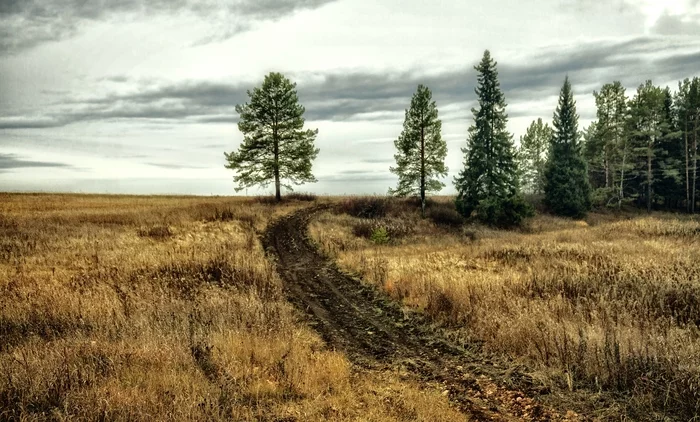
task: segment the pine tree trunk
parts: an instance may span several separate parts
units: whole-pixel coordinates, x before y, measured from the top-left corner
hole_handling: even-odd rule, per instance
[[[697,175],[697,119],[694,125],[694,129],[693,133],[694,135],[693,140],[694,138],[693,148],[694,152],[693,157],[693,178],[692,193],[692,197],[691,212],[695,214],[696,197]]]
[[[422,124],[421,129],[421,179],[420,184],[421,206],[421,215],[423,219],[425,216],[425,181],[426,177],[425,166],[425,140],[424,127]]]
[[[605,178],[605,187],[608,188],[612,187],[610,180],[610,169],[608,155],[607,149],[606,149],[604,157]]]
[[[274,141],[274,167],[275,189],[275,199],[277,203],[281,202],[280,178],[279,163],[279,143],[277,138],[276,131],[273,135]]]
[[[619,196],[618,203],[618,209],[621,209],[621,205],[623,200],[624,190],[624,176],[625,166],[626,156],[626,152],[627,151],[623,150],[622,163],[621,169],[620,186]]]
[[[650,139],[648,147],[647,156],[647,210],[649,214],[651,211],[651,205],[652,205],[651,201],[652,189],[651,185],[652,179],[652,147],[653,141]]]
[[[687,212],[691,212],[690,193],[689,165],[688,142],[688,125],[687,118],[686,116],[684,136],[685,144],[685,158],[686,192],[686,206]]]

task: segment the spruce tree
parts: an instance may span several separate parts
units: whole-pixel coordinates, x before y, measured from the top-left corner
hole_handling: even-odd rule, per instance
[[[554,134],[550,148],[550,153],[545,172],[545,204],[554,214],[578,218],[584,216],[591,206],[590,189],[586,163],[582,156],[578,130],[578,117],[573,96],[571,85],[567,76],[561,91],[558,105],[554,114]]]
[[[526,131],[525,135],[520,138],[520,147],[518,151],[518,158],[520,162],[521,182],[522,189],[526,192],[537,194],[542,194],[544,187],[544,172],[547,155],[553,132],[551,127],[540,119],[533,121]]]
[[[478,218],[487,223],[501,226],[516,225],[531,212],[519,193],[518,174],[512,135],[506,129],[507,119],[505,98],[498,80],[497,64],[486,50],[480,63],[474,68],[478,71],[476,92],[478,99],[478,107],[472,109],[474,122],[469,129],[466,148],[461,149],[464,154],[464,167],[453,181],[458,192],[456,203],[458,210],[465,216],[470,217],[474,212]]]
[[[421,214],[425,216],[425,208],[426,192],[439,192],[444,186],[438,177],[447,175],[448,170],[444,163],[447,152],[446,142],[441,138],[441,122],[438,118],[438,110],[430,90],[423,85],[419,85],[411,101],[410,108],[405,111],[405,119],[402,133],[394,143],[397,150],[395,155],[396,167],[391,167],[390,171],[400,177],[396,189],[390,189],[391,194],[399,196],[419,195],[421,200]]]
[[[291,184],[298,184],[317,181],[311,172],[312,162],[320,151],[313,146],[319,130],[303,130],[305,108],[299,103],[295,84],[279,73],[270,73],[265,78],[261,87],[248,92],[251,101],[243,105],[236,105],[236,111],[240,114],[239,129],[245,136],[237,152],[224,153],[228,163],[225,167],[238,172],[233,181],[237,183],[236,191],[255,185],[266,186],[274,181],[276,201],[281,201],[280,186],[292,190]]]

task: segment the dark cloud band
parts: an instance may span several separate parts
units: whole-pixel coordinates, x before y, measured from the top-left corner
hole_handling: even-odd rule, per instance
[[[595,43],[550,49],[520,63],[504,60],[499,64],[500,80],[508,102],[512,104],[535,102],[556,95],[564,76],[568,74],[579,92],[590,93],[606,82],[620,79],[626,86],[635,86],[652,76],[658,84],[694,76],[690,71],[700,69],[700,42],[678,44],[672,39],[653,37],[640,37],[619,42]],[[24,117],[0,118],[0,129],[31,129],[57,127],[79,122],[142,119],[172,124],[185,123],[237,123],[235,105],[247,101],[246,92],[260,82],[219,83],[186,81],[181,83],[149,84],[128,94],[108,95],[93,98],[65,99],[61,109],[55,109],[39,118]],[[453,105],[468,106],[474,99],[475,72],[470,65],[460,69],[424,76],[417,72],[388,73],[358,72],[317,75],[300,74],[288,76],[299,81],[298,89],[301,102],[306,106],[307,120],[400,120],[416,86],[421,83],[430,87],[439,107]],[[138,87],[143,85],[124,76],[115,76],[109,80]],[[514,107],[510,114],[514,117],[529,115],[530,110]]]
[[[0,172],[3,172],[16,169],[27,168],[75,168],[72,166],[64,163],[56,162],[49,162],[28,160],[21,158],[14,154],[8,154],[0,153]]]
[[[248,29],[257,21],[276,20],[301,10],[317,8],[334,0],[240,0],[225,2],[218,0],[121,0],[99,1],[71,0],[0,0],[0,55],[28,49],[43,43],[65,39],[78,33],[82,24],[87,22],[108,20],[118,15],[135,15],[147,18],[160,15],[172,15],[188,13],[207,20],[211,25],[213,33],[196,43],[201,44],[226,39]]]

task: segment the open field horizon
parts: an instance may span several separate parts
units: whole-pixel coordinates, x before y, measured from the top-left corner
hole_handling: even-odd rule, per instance
[[[269,198],[0,194],[0,373],[0,419],[80,419],[141,420],[146,418],[268,420],[464,420],[470,413],[460,413],[439,383],[422,380],[401,367],[370,370],[352,363],[341,349],[330,350],[312,327],[285,298],[285,286],[258,240],[273,220],[318,205],[340,211],[321,213],[310,221],[310,238],[344,270],[360,275],[363,283],[398,302],[408,312],[424,316],[451,340],[484,356],[483,360],[527,376],[536,396],[509,396],[506,389],[501,397],[532,399],[573,420],[577,417],[606,420],[666,417],[683,421],[698,414],[699,341],[699,261],[700,221],[694,217],[665,213],[593,213],[585,220],[564,219],[540,214],[515,231],[495,230],[480,225],[456,224],[444,212],[450,197],[442,197],[431,203],[424,221],[415,202],[383,198],[299,196],[277,205]],[[378,201],[386,206],[384,215],[349,216]],[[489,417],[496,418],[514,410],[505,405]]]

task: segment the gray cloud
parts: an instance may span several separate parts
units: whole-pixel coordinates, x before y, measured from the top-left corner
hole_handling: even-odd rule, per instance
[[[29,129],[52,128],[64,126],[69,123],[69,119],[61,120],[51,117],[0,117],[0,129]]]
[[[150,17],[161,15],[191,14],[211,22],[212,34],[204,39],[200,40],[198,44],[224,40],[250,28],[258,21],[277,20],[300,10],[317,8],[334,0],[238,0],[225,3],[218,0],[122,0],[100,1],[70,0],[0,0],[0,53],[11,53],[30,48],[43,43],[65,39],[77,34],[83,25],[92,21],[108,20],[117,16],[131,16],[136,15]]]
[[[322,178],[323,182],[378,182],[395,181],[396,179],[387,171],[383,171],[379,172],[375,171],[357,170],[349,170],[345,171],[339,171],[331,175],[327,175]]]
[[[214,149],[218,150],[225,147],[227,147],[230,145],[227,143],[210,143],[212,144],[207,144],[200,146],[204,149]]]
[[[635,86],[650,77],[658,83],[694,76],[688,70],[700,69],[700,43],[683,44],[652,37],[642,37],[619,42],[595,43],[544,50],[523,62],[510,62],[504,57],[499,64],[500,81],[509,103],[526,103],[557,95],[564,76],[568,74],[578,92],[590,93],[603,82],[621,79],[627,86]],[[130,93],[105,95],[89,98],[63,99],[52,111],[41,117],[16,117],[0,118],[0,129],[28,129],[58,127],[83,121],[139,119],[172,124],[183,123],[237,123],[236,105],[247,101],[247,91],[260,82],[238,82],[234,83],[185,81],[177,83],[131,80],[123,76],[114,76],[109,79],[137,88]],[[344,73],[288,75],[294,80],[300,80],[298,88],[301,102],[306,106],[307,120],[387,120],[400,120],[417,85],[422,83],[430,87],[439,107],[454,105],[466,106],[464,116],[468,116],[468,107],[474,99],[475,71],[471,65],[460,69],[424,76],[416,72],[378,73],[363,71]],[[514,107],[510,117],[531,115],[531,109]]]
[[[685,35],[698,36],[700,33],[700,14],[686,16],[688,15],[671,15],[668,13],[664,13],[658,20],[652,28],[652,32],[663,35]]]
[[[394,160],[389,158],[385,159],[373,158],[369,158],[371,159],[363,159],[359,160],[359,162],[369,164],[381,164],[394,163]]]
[[[35,161],[23,159],[14,154],[8,154],[0,153],[0,172],[5,172],[5,171],[23,168],[75,168],[72,166],[64,163],[54,162]]]
[[[208,167],[197,166],[185,165],[166,163],[148,162],[145,164],[152,166],[167,169],[172,169],[176,170],[183,169],[203,169]]]

